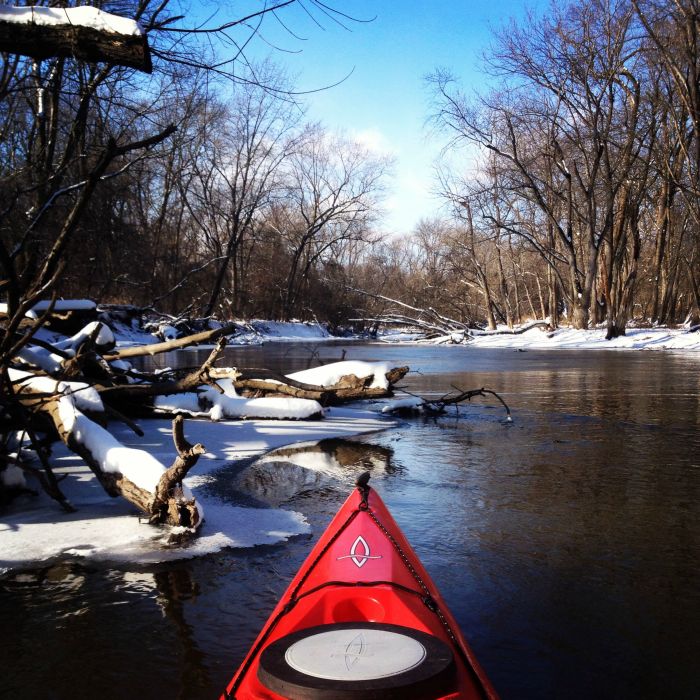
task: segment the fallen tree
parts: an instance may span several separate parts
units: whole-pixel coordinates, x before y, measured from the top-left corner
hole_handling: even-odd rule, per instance
[[[510,335],[521,334],[533,328],[552,329],[549,320],[534,321],[517,328],[502,328],[491,330],[480,328],[474,323],[461,321],[444,316],[432,307],[420,308],[386,296],[348,287],[348,290],[368,297],[388,305],[386,309],[377,313],[349,320],[371,325],[375,332],[381,326],[391,326],[414,330],[422,335],[426,340],[443,340],[443,342],[469,342],[476,336],[505,334]]]
[[[7,419],[0,432],[0,489],[10,468],[35,475],[43,489],[67,511],[74,508],[61,491],[60,482],[51,465],[49,444],[58,438],[85,462],[109,496],[121,496],[147,515],[149,522],[196,529],[203,518],[196,501],[181,483],[204,450],[200,444],[192,445],[185,440],[182,413],[214,420],[244,418],[322,419],[324,406],[355,400],[391,396],[395,384],[408,372],[408,367],[392,368],[384,364],[341,362],[287,376],[264,369],[241,369],[214,366],[226,345],[229,326],[185,338],[123,351],[114,350],[115,339],[108,326],[95,321],[71,338],[58,342],[26,338],[16,329],[18,351],[3,368],[0,406]],[[173,437],[178,457],[168,469],[146,451],[122,445],[107,429],[110,419],[125,422],[136,434],[143,434],[130,416],[174,414]],[[136,369],[124,358],[152,355],[218,338],[215,346],[201,366],[184,371],[144,372]],[[18,445],[15,438],[17,428],[24,436]]]
[[[32,414],[45,417],[50,421],[58,437],[69,449],[82,458],[108,494],[113,497],[120,496],[136,506],[149,517],[149,522],[153,524],[161,523],[195,529],[202,520],[196,501],[181,482],[205,450],[201,444],[192,445],[185,440],[182,416],[173,420],[173,438],[178,455],[173,465],[168,469],[147,452],[122,445],[103,427],[89,417],[102,413],[104,409],[96,391],[88,385],[75,382],[63,382],[14,370],[9,373],[15,387],[15,397]]]
[[[405,366],[391,369],[384,374],[386,385],[374,386],[375,374],[360,376],[353,374],[342,375],[338,381],[327,385],[319,386],[297,381],[292,374],[287,376],[261,369],[251,369],[237,370],[234,379],[234,386],[245,395],[264,396],[288,395],[318,401],[322,406],[336,405],[344,402],[380,398],[391,395],[393,391],[393,386],[407,374],[409,368]]]
[[[137,357],[150,356],[183,348],[198,344],[204,344],[212,342],[222,337],[230,335],[236,331],[237,327],[235,324],[229,324],[222,327],[175,339],[158,343],[128,347],[116,351],[105,355],[104,358],[107,362],[118,360]]]

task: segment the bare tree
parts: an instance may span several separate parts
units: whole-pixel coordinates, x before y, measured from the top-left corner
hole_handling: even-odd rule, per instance
[[[553,15],[522,27],[512,26],[500,35],[491,62],[507,79],[498,90],[482,100],[477,109],[457,90],[450,75],[438,72],[432,79],[438,95],[439,121],[458,141],[468,141],[489,150],[495,156],[504,189],[539,207],[556,239],[556,246],[547,245],[522,222],[519,207],[512,204],[498,216],[497,227],[527,240],[558,273],[575,328],[588,326],[590,308],[600,296],[596,285],[601,252],[607,247],[619,270],[631,229],[628,183],[634,179],[646,131],[639,124],[638,46],[632,27],[633,13],[623,5],[613,6],[598,0],[553,11]],[[601,291],[609,308],[616,307],[609,318],[609,334],[624,332],[625,317],[629,310],[622,298],[606,289]],[[557,271],[565,260],[565,275]]]
[[[283,204],[275,206],[267,225],[279,234],[286,246],[290,262],[283,295],[282,314],[287,319],[297,310],[301,292],[314,266],[328,256],[339,257],[344,246],[351,242],[368,242],[372,239],[370,226],[377,215],[378,200],[390,163],[386,158],[373,155],[359,145],[337,136],[330,136],[318,125],[310,125],[305,131],[299,145],[286,161]]]
[[[192,165],[194,182],[187,199],[191,220],[202,235],[203,247],[217,258],[216,272],[203,313],[209,317],[218,306],[222,295],[228,300],[225,313],[234,315],[240,310],[239,299],[243,269],[241,252],[244,237],[252,235],[253,222],[279,196],[281,187],[281,166],[296,148],[297,126],[304,112],[296,103],[281,99],[262,87],[250,84],[237,90],[230,104],[222,107],[219,117],[212,120],[211,110],[203,127],[208,132]],[[268,87],[274,80],[280,93],[285,87],[279,69],[269,64],[255,73],[266,76],[265,82]]]
[[[60,500],[60,491],[51,474],[45,447],[36,437],[42,416],[54,420],[54,432],[80,454],[112,493],[114,485],[58,409],[62,401],[81,416],[62,380],[79,377],[88,363],[100,367],[100,360],[90,349],[96,340],[90,335],[68,353],[48,346],[62,361],[31,362],[26,360],[28,344],[33,352],[47,343],[34,337],[52,311],[53,300],[45,313],[32,322],[26,317],[38,301],[55,296],[80,254],[80,236],[92,236],[92,252],[104,229],[134,232],[138,218],[132,213],[123,193],[108,186],[136,172],[137,168],[197,110],[196,99],[179,112],[168,108],[185,69],[198,69],[209,78],[216,76],[291,99],[290,91],[278,85],[276,73],[262,74],[246,60],[246,45],[259,33],[263,19],[288,8],[337,20],[352,18],[316,0],[303,4],[291,0],[266,5],[248,16],[238,17],[217,26],[189,26],[173,0],[141,0],[128,8],[132,18],[140,22],[152,48],[153,76],[147,77],[101,54],[86,53],[83,46],[47,51],[40,45],[29,51],[30,59],[2,54],[0,73],[0,293],[6,301],[0,322],[0,409],[4,415],[0,436],[0,470],[8,463],[9,434],[16,428],[24,430],[47,472],[45,484]],[[142,213],[148,213],[157,245],[174,233],[179,236],[182,212],[166,225],[174,192],[180,196],[189,189],[181,148],[175,159],[160,151],[167,172],[154,186],[163,188],[159,197],[142,198]],[[189,446],[180,432],[176,439],[181,458],[163,487],[168,494],[203,448]],[[55,390],[36,389],[34,378],[48,371]],[[173,501],[175,521],[182,516],[196,525],[197,516]],[[156,521],[171,517],[162,508],[164,493],[158,493]],[[16,377],[15,366],[30,366],[29,376]],[[96,376],[111,374],[104,365]],[[137,492],[134,502],[144,500]]]

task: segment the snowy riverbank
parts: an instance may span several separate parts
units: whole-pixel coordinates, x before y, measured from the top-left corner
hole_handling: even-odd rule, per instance
[[[405,343],[416,342],[435,344],[466,344],[473,348],[548,349],[596,349],[700,351],[700,331],[691,332],[686,328],[628,328],[626,335],[610,340],[605,339],[606,331],[603,327],[586,330],[576,330],[565,326],[550,332],[538,327],[519,333],[508,333],[505,326],[496,333],[485,331],[470,338],[465,342],[459,333],[428,340],[419,340],[418,334],[398,331],[388,331],[379,335],[376,340],[382,342]],[[243,330],[230,339],[229,346],[258,344],[272,342],[319,342],[351,339],[332,336],[324,326],[314,323],[261,321],[250,321],[248,330]],[[115,335],[120,346],[158,342],[158,338],[145,332],[116,326]]]
[[[533,328],[520,335],[487,335],[477,336],[472,342],[474,347],[484,348],[561,349],[598,349],[700,351],[700,331],[691,333],[683,329],[655,328],[629,328],[626,335],[610,340],[605,340],[605,329],[578,330],[561,328],[553,332],[546,332],[537,328]]]
[[[22,497],[5,510],[0,520],[0,573],[43,564],[58,557],[77,557],[116,562],[123,561],[149,563],[203,555],[228,547],[246,547],[283,541],[292,536],[310,531],[303,514],[278,508],[253,508],[234,505],[212,495],[207,487],[216,479],[215,473],[235,461],[246,460],[291,443],[313,441],[334,437],[345,437],[384,429],[392,424],[375,413],[334,407],[322,421],[257,420],[243,421],[187,421],[185,431],[188,438],[204,443],[207,451],[185,482],[202,506],[205,520],[197,536],[185,547],[163,544],[170,528],[156,528],[139,519],[137,512],[127,501],[108,497],[81,459],[60,445],[56,446],[57,475],[66,475],[60,486],[79,512],[65,514],[57,504],[42,493],[37,497]],[[137,439],[125,426],[112,427],[114,435],[126,445],[145,449],[168,465],[175,457],[169,418],[141,421],[146,436]]]

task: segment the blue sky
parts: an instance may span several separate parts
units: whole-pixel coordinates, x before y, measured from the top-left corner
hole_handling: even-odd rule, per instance
[[[322,121],[329,128],[342,130],[369,146],[391,153],[397,162],[387,204],[386,231],[399,233],[410,232],[420,219],[435,214],[441,203],[430,194],[434,187],[433,166],[442,145],[438,136],[431,136],[425,122],[431,107],[424,77],[438,67],[450,68],[461,79],[466,90],[482,88],[488,79],[480,68],[481,55],[492,39],[491,28],[501,27],[511,17],[522,19],[528,9],[545,7],[545,0],[507,0],[475,2],[468,0],[373,0],[326,0],[329,4],[356,18],[377,18],[368,24],[346,23],[351,31],[347,31],[316,11],[321,29],[296,6],[280,15],[304,41],[296,40],[272,19],[267,20],[262,33],[274,43],[295,53],[273,52],[273,58],[295,75],[300,89],[311,89],[333,84],[352,71],[351,75],[340,85],[306,96],[310,119]],[[252,55],[262,55],[270,50],[258,41]]]

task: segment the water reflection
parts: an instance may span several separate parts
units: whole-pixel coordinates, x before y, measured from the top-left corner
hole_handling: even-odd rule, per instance
[[[387,447],[335,438],[315,443],[279,449],[265,455],[239,473],[233,483],[233,487],[271,506],[278,506],[306,493],[341,485],[343,489],[364,471],[370,471],[373,475],[394,473],[396,469],[392,463],[393,450]]]
[[[185,612],[187,604],[196,603],[199,593],[199,585],[193,580],[190,569],[186,567],[178,568],[174,567],[169,569],[157,571],[154,575],[154,582],[158,592],[158,604],[176,632],[180,648],[172,652],[177,657],[180,677],[179,687],[181,691],[176,697],[188,697],[199,689],[207,689],[211,683],[206,662],[206,655],[198,646],[195,636],[195,627],[186,621]]]

